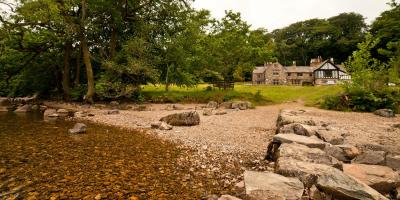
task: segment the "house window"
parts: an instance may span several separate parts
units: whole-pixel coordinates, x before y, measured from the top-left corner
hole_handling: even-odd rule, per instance
[[[291,73],[287,73],[287,76],[291,76]]]
[[[311,73],[308,75],[311,77],[314,75]]]
[[[273,76],[279,76],[279,70],[274,70],[273,72]]]
[[[303,73],[297,73],[297,76],[303,76]]]
[[[262,78],[262,74],[258,74],[258,78]]]
[[[279,85],[280,83],[280,81],[276,79],[273,80],[273,85]]]
[[[325,76],[323,77],[332,77],[332,71],[325,71],[325,75],[324,73]]]
[[[300,85],[301,81],[300,83],[300,80],[291,80],[292,85]]]

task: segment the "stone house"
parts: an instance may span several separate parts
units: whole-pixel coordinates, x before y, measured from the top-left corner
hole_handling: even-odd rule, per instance
[[[327,85],[336,84],[342,81],[350,80],[352,78],[348,75],[347,75],[345,70],[342,66],[334,64],[333,59],[323,61],[321,57],[315,59],[311,59],[310,66],[297,66],[295,62],[290,66],[285,67],[278,63],[267,63],[262,66],[256,67],[253,72],[253,84],[256,85],[262,84],[273,85]]]

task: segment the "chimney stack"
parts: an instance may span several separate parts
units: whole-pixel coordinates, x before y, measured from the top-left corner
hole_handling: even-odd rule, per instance
[[[334,65],[334,58],[330,58],[330,60]]]
[[[296,61],[293,61],[293,66],[296,66]]]

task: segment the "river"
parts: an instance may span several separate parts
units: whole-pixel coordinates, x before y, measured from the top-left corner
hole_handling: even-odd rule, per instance
[[[130,199],[198,199],[210,193],[224,194],[232,188],[219,187],[218,180],[196,176],[201,172],[192,169],[189,163],[183,164],[178,161],[180,157],[191,156],[189,151],[178,148],[175,144],[161,140],[145,133],[122,130],[117,128],[88,123],[88,130],[86,134],[72,135],[66,133],[76,122],[60,120],[52,122],[45,122],[41,114],[30,114],[0,113],[0,199],[12,198],[17,199]]]

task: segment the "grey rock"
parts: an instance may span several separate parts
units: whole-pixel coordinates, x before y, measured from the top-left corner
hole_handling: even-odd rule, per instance
[[[117,109],[115,109],[107,111],[108,116],[109,115],[113,115],[118,114],[121,112]]]
[[[376,151],[368,150],[363,152],[352,161],[355,163],[364,164],[377,165],[381,165],[385,164],[385,154],[387,154],[383,151]]]
[[[85,133],[87,129],[87,126],[85,124],[81,123],[76,123],[72,129],[69,129],[68,133],[69,132],[71,134],[76,134]]]
[[[273,137],[273,142],[282,144],[285,143],[296,143],[304,145],[311,148],[318,148],[323,150],[325,147],[326,143],[323,141],[317,138],[310,137],[293,134],[278,134]]]
[[[265,172],[245,171],[244,176],[245,187],[246,191],[246,195],[249,196],[249,199],[258,199],[262,200],[275,199],[280,199],[295,200],[300,199],[303,193],[304,187],[302,183],[299,179],[295,178],[289,178],[273,173],[269,172]]]
[[[314,148],[310,148],[306,146],[299,144],[295,143],[291,143],[289,144],[282,144],[279,148],[276,156],[277,162],[287,159],[292,159],[300,161],[329,165],[342,170],[342,163],[335,158],[331,156],[330,156],[322,150],[320,149]]]
[[[344,143],[344,139],[341,133],[333,130],[318,130],[316,135],[322,140],[331,144],[335,145],[339,145]]]
[[[299,135],[310,136],[316,135],[317,129],[317,127],[303,124],[295,123],[291,123],[293,124],[289,124],[285,125],[278,130],[278,132],[282,134],[286,134],[291,133]]]
[[[215,115],[223,115],[227,114],[227,111],[223,110],[217,110],[215,113]]]
[[[228,109],[232,109],[232,102],[224,102],[220,104],[219,107],[219,108]]]
[[[208,102],[206,107],[209,108],[215,109],[218,108],[218,103],[214,101],[209,101],[211,102]]]
[[[395,117],[394,111],[390,109],[380,109],[378,110],[377,110],[373,113],[376,115],[389,118],[394,117]]]
[[[60,117],[67,117],[69,115],[69,111],[65,109],[59,109],[58,108],[57,113]]]
[[[17,108],[14,112],[22,113],[31,112],[32,110],[31,105],[26,104],[26,105],[21,106]]]
[[[353,159],[360,154],[360,152],[355,146],[349,145],[327,145],[324,150],[328,155],[332,156],[341,161],[345,162],[349,162]]]
[[[379,192],[383,194],[387,194],[395,190],[400,184],[400,175],[389,167],[376,165],[354,164],[345,164],[343,167],[343,171],[344,173],[353,177],[373,188]]]
[[[207,108],[203,110],[203,115],[205,116],[209,116],[213,115],[213,110],[209,108]]]
[[[220,200],[242,200],[238,198],[230,195],[223,195],[219,198],[217,199]]]
[[[387,198],[382,195],[378,192],[367,185],[352,177],[345,174],[341,171],[328,165],[311,163],[307,162],[298,161],[292,159],[288,159],[278,162],[276,168],[276,172],[285,176],[296,177],[300,179],[308,189],[315,185],[322,192],[326,194],[331,195],[336,199],[370,199],[368,200],[377,199],[382,200]]]
[[[191,126],[198,125],[200,122],[200,118],[199,114],[195,111],[193,111],[189,112],[177,113],[169,115],[160,119],[160,121],[166,122],[168,124],[174,126]]]
[[[400,155],[397,155],[390,154],[386,155],[386,166],[391,167],[393,169],[400,171]]]
[[[303,124],[311,126],[316,126],[316,124],[312,119],[308,119],[303,116],[299,115],[303,113],[304,112],[299,112],[287,110],[283,110],[279,113],[278,117],[277,126],[279,128],[285,125],[295,123]]]

